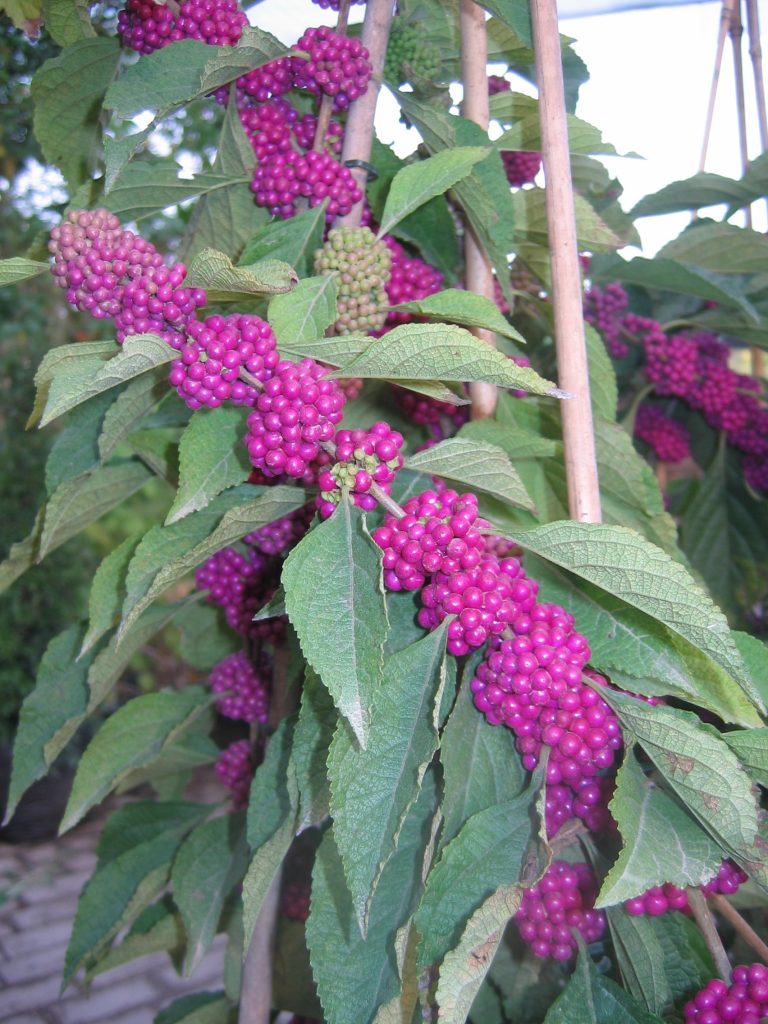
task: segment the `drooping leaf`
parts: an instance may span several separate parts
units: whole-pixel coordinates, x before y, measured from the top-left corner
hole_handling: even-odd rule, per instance
[[[294,350],[296,344],[322,338],[327,328],[337,319],[336,303],[337,287],[335,274],[304,278],[289,295],[276,295],[270,302],[268,312],[269,321],[281,350],[285,347]]]
[[[329,751],[339,717],[328,692],[311,668],[307,667],[301,698],[301,704],[293,738],[291,760],[299,795],[299,826],[318,825],[328,816],[330,808],[330,791],[327,775],[327,763]]]
[[[533,47],[532,35],[531,18],[528,0],[482,0],[480,5],[509,27],[526,47]]]
[[[215,249],[206,248],[197,253],[191,263],[185,283],[188,287],[203,288],[210,302],[240,301],[260,295],[290,292],[298,282],[297,274],[290,265],[275,259],[266,259],[249,266],[234,266],[229,257]]]
[[[33,77],[31,88],[34,105],[34,132],[47,161],[59,167],[72,191],[88,179],[90,160],[101,133],[100,119],[102,102],[108,87],[115,75],[121,51],[118,38],[99,36],[80,40],[67,47],[57,56],[46,61]]]
[[[548,246],[547,218],[544,191],[541,187],[514,191],[512,196],[515,213],[515,235],[520,241]],[[574,195],[574,203],[577,235],[579,248],[597,252],[610,252],[622,246],[623,242],[601,219],[590,204],[582,196]]]
[[[244,29],[237,47],[225,46],[213,47],[196,40],[186,39],[147,55],[126,69],[108,91],[105,105],[121,117],[126,118],[145,110],[167,111],[177,105],[189,103],[252,70],[285,54],[285,47],[270,34],[252,26]]]
[[[588,360],[590,394],[593,410],[596,415],[612,422],[615,421],[618,398],[618,389],[616,375],[604,344],[597,332],[591,325],[584,323]]]
[[[237,177],[211,172],[202,172],[191,178],[179,178],[180,167],[174,162],[143,160],[128,164],[112,183],[105,200],[104,206],[123,220],[136,221],[188,200],[197,198],[210,192],[249,182],[244,176]]]
[[[245,482],[249,476],[251,468],[245,447],[241,442],[245,427],[243,410],[232,405],[213,410],[201,409],[195,412],[181,439],[179,450],[179,488],[166,518],[166,524],[171,524],[200,509],[204,508],[221,492]]]
[[[88,969],[87,978],[91,979],[96,976],[139,958],[159,952],[166,952],[175,957],[184,946],[184,929],[179,915],[175,913],[170,900],[164,899],[151,905],[139,914],[129,932],[123,940],[104,954]]]
[[[338,1024],[355,1024],[372,1019],[377,1009],[396,996],[400,990],[395,951],[397,932],[412,913],[422,887],[418,865],[423,855],[434,810],[434,787],[425,785],[401,830],[399,847],[384,869],[370,909],[367,937],[363,939],[356,924],[355,913],[345,882],[341,859],[335,846],[332,829],[327,831],[317,853],[313,874],[310,915],[306,927],[307,942],[319,996],[327,1018]]]
[[[298,635],[306,659],[319,675],[362,746],[367,744],[373,698],[382,678],[384,641],[388,630],[379,559],[360,512],[345,497],[330,519],[312,531],[290,553],[283,568],[282,579],[289,618]]]
[[[643,197],[630,211],[633,218],[678,212],[725,204],[737,204],[736,209],[750,201],[750,193],[741,183],[725,176],[708,172],[701,172],[689,178],[670,183],[658,191]]]
[[[765,267],[768,254],[768,240],[757,231],[731,224],[700,221],[663,247],[656,256],[665,259],[669,259],[719,273],[736,274],[760,273]]]
[[[225,993],[221,991],[206,991],[178,997],[154,1017],[154,1024],[233,1024],[233,1007]]]
[[[599,974],[591,958],[581,943],[576,968],[564,992],[553,1004],[546,1016],[544,1024],[663,1024],[661,1018],[647,1011],[611,980]]]
[[[174,861],[171,877],[175,902],[181,914],[187,937],[184,973],[192,974],[209,948],[216,934],[224,902],[235,885],[241,880],[247,866],[247,848],[245,842],[242,816],[230,814],[213,819],[196,827],[183,842]]]
[[[65,412],[90,398],[163,364],[170,362],[175,356],[175,351],[161,338],[153,333],[130,336],[109,360],[101,364],[93,360],[81,362],[79,374],[57,374],[51,381],[40,422],[41,428]]]
[[[395,225],[434,196],[442,194],[468,175],[476,164],[488,156],[489,148],[478,146],[460,146],[450,149],[445,149],[426,159],[403,167],[393,178],[382,215],[378,238],[390,232]]]
[[[268,258],[286,262],[295,269],[301,279],[309,276],[312,272],[314,264],[314,253],[322,244],[325,225],[325,212],[327,204],[327,202],[303,211],[287,221],[271,221],[256,232],[248,241],[240,257],[240,262],[244,265],[249,265]]]
[[[523,338],[500,311],[495,303],[484,296],[461,289],[447,289],[421,299],[395,305],[393,309],[433,319],[465,326],[483,328],[521,342]]]
[[[344,721],[339,723],[331,745],[327,768],[331,786],[331,809],[335,842],[342,860],[359,927],[365,935],[369,910],[382,870],[395,851],[403,821],[419,793],[423,778],[438,744],[435,702],[444,679],[443,669],[447,625],[387,658],[382,684],[374,696],[367,746],[363,750]]]
[[[764,786],[768,786],[768,727],[754,729],[738,730],[724,734],[725,739],[731,749],[735,752],[743,766],[748,769],[757,781]]]
[[[394,328],[336,373],[340,377],[352,376],[398,380],[457,381],[484,380],[502,387],[520,389],[534,393],[562,397],[554,384],[543,379],[530,368],[518,366],[499,351],[492,348],[461,327],[439,324],[406,324]]]
[[[169,397],[169,390],[164,371],[159,369],[141,375],[128,383],[108,409],[103,421],[102,429],[98,439],[98,449],[100,461],[106,462],[118,447],[141,423],[148,414]]]
[[[61,826],[61,831],[66,831],[79,821],[90,808],[114,788],[128,772],[137,767],[151,763],[209,704],[210,696],[199,687],[189,686],[179,691],[166,690],[137,697],[119,709],[103,724],[81,758]]]
[[[82,39],[92,37],[96,34],[91,21],[88,0],[43,0],[43,11],[46,30],[55,41],[62,47],[68,46]]]
[[[46,462],[46,492],[51,496],[60,485],[95,468],[100,463],[99,441],[105,416],[117,396],[106,392],[72,410],[63,429],[57,434]]]
[[[502,498],[514,505],[532,510],[533,504],[515,468],[504,451],[493,445],[461,438],[449,438],[434,447],[412,455],[406,462],[406,468],[420,472],[437,475]]]
[[[57,396],[71,387],[78,390],[87,381],[91,379],[115,353],[115,342],[107,341],[77,343],[55,347],[46,353],[36,371],[34,379],[36,394],[34,406],[27,422],[27,428],[39,422],[42,413],[49,401],[58,402]]]
[[[89,622],[87,631],[82,643],[81,654],[91,649],[98,640],[116,624],[125,595],[125,579],[129,563],[132,558],[140,539],[141,534],[135,534],[126,539],[109,553],[102,561],[94,575],[89,596]]]
[[[2,287],[35,277],[49,270],[51,266],[46,262],[42,262],[20,257],[13,257],[0,260],[0,287]]]
[[[622,849],[608,874],[604,879],[596,905],[602,908],[640,895],[650,888],[669,882],[683,888],[699,886],[713,877],[722,860],[722,853],[718,846],[686,811],[662,789],[646,777],[632,752],[628,751],[617,775],[615,792],[610,804],[610,811],[618,824],[622,839]]]
[[[82,631],[73,625],[51,640],[39,665],[35,687],[26,697],[21,708],[14,746],[12,769],[5,816],[6,821],[10,820],[21,797],[30,785],[45,774],[73,735],[84,714],[88,697],[86,681],[91,659],[77,660]]]
[[[632,531],[621,527],[571,522],[549,524],[516,534],[518,542],[525,548],[573,572],[665,624],[712,659],[734,678],[759,709],[762,705],[731,636],[725,618],[682,565],[674,562],[663,552]]]
[[[101,467],[90,473],[85,473],[60,485],[47,502],[37,556],[38,561],[142,488],[152,475],[140,462],[125,462],[118,464]]]

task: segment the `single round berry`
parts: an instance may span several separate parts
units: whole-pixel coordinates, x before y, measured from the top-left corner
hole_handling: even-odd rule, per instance
[[[237,652],[222,660],[211,670],[210,681],[212,692],[222,696],[216,702],[216,710],[225,717],[250,723],[259,722],[264,723],[268,720],[271,674],[271,661],[263,654],[255,665],[245,652]]]
[[[248,418],[248,433],[244,439],[253,465],[267,476],[285,475],[300,479],[320,454],[322,443],[332,441],[335,427],[342,418],[345,398],[335,381],[322,379],[326,369],[311,359],[305,359],[298,363],[285,360],[279,363],[256,400],[253,411]]]

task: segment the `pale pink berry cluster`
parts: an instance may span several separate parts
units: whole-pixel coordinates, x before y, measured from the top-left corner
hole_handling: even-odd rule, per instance
[[[403,435],[393,429],[384,421],[378,421],[368,430],[339,430],[335,436],[335,462],[319,474],[320,493],[316,501],[322,518],[327,518],[332,514],[339,502],[343,491],[349,492],[355,505],[367,511],[375,510],[377,501],[370,493],[373,483],[388,495],[398,470],[404,465],[401,451],[404,441]]]
[[[117,27],[124,45],[145,55],[182,39],[195,39],[211,45],[235,45],[241,37],[243,29],[248,23],[245,14],[238,9],[236,0],[181,0],[178,6],[178,14],[170,5],[149,0],[127,0],[124,9],[118,13]]]
[[[242,650],[228,656],[213,667],[209,680],[212,692],[219,696],[215,706],[219,713],[231,719],[252,723],[256,722],[265,723],[268,719],[272,668],[270,660],[262,653],[256,663]]]
[[[187,339],[179,350],[179,358],[172,363],[169,381],[190,408],[195,409],[205,406],[214,409],[227,400],[236,405],[253,404],[257,395],[256,387],[239,377],[242,369],[258,382],[264,383],[269,379],[279,361],[275,337],[268,323],[255,315],[236,315],[212,316],[201,322],[192,320],[187,325]]]
[[[267,477],[284,475],[301,479],[319,455],[323,444],[333,440],[335,425],[341,421],[345,398],[337,383],[323,378],[327,370],[311,359],[305,359],[298,363],[285,360],[278,363],[256,400],[248,421],[248,431],[245,441],[252,464]]]
[[[649,445],[659,461],[671,463],[680,462],[690,456],[690,440],[689,433],[682,424],[663,413],[661,409],[648,403],[642,403],[637,411],[634,427],[634,436]]]
[[[543,958],[550,957],[558,961],[570,960],[578,948],[573,933],[574,929],[580,933],[586,943],[596,942],[605,932],[606,920],[604,912],[593,908],[598,889],[594,874],[585,863],[570,863],[555,860],[549,867],[540,881],[529,889],[524,890],[521,905],[514,917],[521,936],[536,956]]]
[[[248,740],[244,739],[232,743],[220,753],[215,764],[215,771],[221,782],[231,790],[233,810],[242,810],[247,806],[249,793],[254,770],[252,762],[250,745]]]
[[[760,1024],[768,1014],[768,968],[762,964],[753,964],[748,966],[738,966],[733,969],[731,986],[719,979],[714,979],[684,1006],[684,1024]]]

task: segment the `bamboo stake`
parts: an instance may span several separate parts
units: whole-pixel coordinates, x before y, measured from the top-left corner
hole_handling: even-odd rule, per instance
[[[743,27],[741,15],[741,0],[736,0],[731,13],[729,32],[732,47],[738,120],[740,154],[741,158],[742,174],[746,173],[749,167],[748,142],[742,52],[742,45]],[[752,228],[751,206],[746,206],[745,211],[745,221],[747,227]]]
[[[362,31],[361,40],[368,50],[373,72],[366,92],[351,105],[346,125],[341,159],[343,163],[350,161],[357,161],[367,164],[371,159],[374,116],[383,73],[384,63],[394,6],[393,0],[368,0]],[[334,226],[359,227],[365,199],[361,199],[346,216],[336,218]],[[361,190],[365,192],[368,175],[365,167],[351,167],[351,172]]]
[[[461,64],[464,94],[462,104],[462,114],[487,132],[489,123],[489,101],[487,71],[487,42],[484,10],[472,0],[461,0],[460,17],[461,47]],[[494,296],[493,275],[490,259],[466,218],[464,247],[466,288],[493,301]],[[471,419],[483,419],[493,416],[497,403],[497,387],[482,380],[470,383]],[[495,337],[492,331],[475,328],[472,333],[492,347],[495,343]]]
[[[758,953],[764,963],[768,964],[768,946],[759,936],[734,906],[732,906],[722,894],[715,894],[710,897],[715,908],[732,926],[745,942]]]
[[[758,7],[758,0],[747,0],[747,27],[749,42],[749,51],[753,72],[760,139],[762,152],[768,150],[768,114],[766,106],[766,96],[763,77],[762,56],[762,49],[760,39],[760,27]],[[752,374],[757,377],[762,377],[764,370],[764,361],[762,349],[752,348]]]
[[[699,165],[699,172],[703,172],[705,168],[708,149],[713,121],[715,104],[726,37],[728,33],[731,21],[732,10],[737,0],[722,0],[722,7],[718,33],[718,37],[714,67],[707,110],[702,148]]]
[[[279,902],[280,872],[278,872],[269,889],[256,920],[252,937],[243,967],[242,986],[238,1024],[270,1024],[272,1005],[272,967],[274,934]]]
[[[689,888],[688,893],[689,903],[696,923],[712,956],[719,976],[727,985],[730,981],[731,969],[728,957],[716,928],[707,904],[707,900],[699,888]]]
[[[577,242],[556,0],[532,0],[531,7],[541,125],[542,151],[546,188],[546,198],[559,385],[572,396],[561,403],[566,475],[571,519],[596,523],[601,521],[601,508],[590,395]]]

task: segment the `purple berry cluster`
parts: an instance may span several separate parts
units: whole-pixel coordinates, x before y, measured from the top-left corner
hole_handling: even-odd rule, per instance
[[[680,423],[663,413],[661,409],[648,403],[642,403],[638,409],[634,426],[634,435],[650,447],[659,461],[670,463],[680,462],[690,456],[690,440],[688,432]]]
[[[351,103],[366,91],[372,72],[368,51],[358,39],[346,37],[327,27],[308,28],[295,45],[295,49],[307,53],[308,59],[293,56],[292,63],[295,88],[307,90],[315,95],[325,94],[333,98],[335,111],[347,109]]]
[[[333,512],[341,499],[342,490],[348,490],[355,505],[371,512],[376,506],[376,500],[370,495],[371,485],[376,484],[388,495],[397,472],[403,465],[401,450],[404,440],[403,435],[393,429],[384,421],[378,421],[368,430],[342,430],[337,432],[335,438],[336,451],[334,464],[320,473],[319,482],[321,492],[317,499],[317,505],[322,518],[328,518]]]
[[[136,333],[157,333],[176,349],[182,346],[187,326],[198,308],[207,303],[204,290],[182,287],[187,272],[184,263],[165,268],[161,256],[149,242],[132,232],[123,229],[117,217],[102,208],[91,211],[70,210],[61,224],[52,229],[48,246],[53,258],[52,273],[58,285],[66,290],[70,304],[98,319],[115,319],[118,342]]]
[[[647,915],[652,916],[660,916],[672,910],[690,912],[687,891],[667,882],[661,886],[652,887],[638,897],[625,901],[624,905],[626,912],[633,916]],[[716,875],[708,882],[701,886],[702,892],[706,895],[720,894],[732,896],[749,877],[732,859],[726,859],[721,864]]]
[[[494,75],[490,75],[488,78],[488,88],[489,96],[492,96],[502,92],[511,90],[511,82],[502,76]]]
[[[258,722],[266,723],[268,719],[272,667],[269,659],[263,653],[255,664],[246,653],[241,651],[230,655],[213,667],[209,680],[213,694],[222,695],[216,702],[216,710],[225,717],[250,723]]]
[[[467,405],[455,405],[437,400],[400,387],[392,384],[392,390],[398,406],[405,417],[414,424],[428,427],[434,439],[439,440],[454,433],[457,428],[467,422],[469,414]]]
[[[248,740],[244,739],[234,742],[220,753],[215,765],[215,772],[220,780],[232,793],[232,804],[234,810],[242,810],[247,806],[249,793],[254,770],[252,762],[250,745]]]
[[[285,475],[301,479],[320,454],[322,444],[333,439],[335,425],[341,421],[345,399],[336,381],[323,379],[326,369],[312,359],[305,359],[298,363],[285,360],[278,363],[254,404],[253,411],[248,418],[248,432],[245,441],[252,464],[267,477]]]
[[[387,515],[383,524],[374,531],[373,539],[383,551],[384,581],[388,589],[416,591],[423,587],[428,576],[442,571],[447,574],[476,568],[484,555],[484,540],[478,529],[488,525],[484,520],[478,520],[477,499],[474,494],[459,495],[454,491],[447,489],[439,494],[433,490],[426,491],[408,500],[404,506],[405,516],[399,519],[391,514]]]
[[[298,543],[305,535],[309,528],[314,513],[310,506],[306,506],[286,516],[276,520],[250,533],[243,538],[245,543],[251,546],[263,555],[270,556],[280,555],[288,551]]]
[[[124,9],[118,13],[117,29],[124,45],[142,54],[148,54],[182,39],[195,39],[209,44],[234,46],[241,37],[243,29],[248,23],[245,14],[239,11],[236,0],[181,0],[177,14],[170,5],[149,0],[127,0]]]
[[[391,253],[391,264],[389,280],[386,285],[387,299],[392,306],[425,298],[439,291],[443,287],[444,279],[442,272],[417,257],[408,256],[402,245],[391,236],[385,235],[383,239]],[[387,316],[386,326],[391,327],[412,321],[414,317],[410,314],[390,310]]]
[[[507,178],[511,187],[519,187],[533,182],[541,167],[542,158],[540,152],[532,151],[499,151]]]
[[[201,322],[191,320],[187,325],[187,338],[179,350],[179,358],[172,363],[169,380],[186,404],[193,410],[204,406],[214,409],[227,400],[236,405],[254,404],[257,394],[255,386],[240,379],[242,369],[262,384],[268,381],[279,361],[275,337],[268,323],[255,315],[212,316]]]
[[[605,913],[594,908],[598,888],[593,871],[584,863],[570,863],[556,860],[552,862],[542,878],[536,885],[524,891],[520,908],[514,917],[521,936],[536,956],[543,958],[549,957],[562,962],[570,960],[576,952],[577,946],[572,931],[576,929],[587,943],[598,941],[604,933],[606,922]]]
[[[628,306],[628,295],[618,281],[607,284],[603,290],[593,283],[586,291],[584,297],[584,315],[586,322],[595,327],[602,335],[609,354],[617,360],[625,358],[629,352],[629,346],[621,336],[626,326],[623,322]]]
[[[274,642],[282,636],[283,621],[277,618],[253,623],[253,617],[271,598],[277,586],[277,580],[265,558],[256,551],[250,548],[243,553],[234,548],[225,548],[212,556],[197,569],[195,577],[197,589],[208,592],[208,602],[223,608],[228,625],[238,633],[251,638]]]
[[[295,216],[298,202],[303,197],[312,208],[328,199],[326,217],[329,222],[336,217],[346,215],[363,196],[348,168],[341,164],[328,153],[311,150],[303,154],[290,148],[257,165],[251,184],[257,205],[267,208],[274,217],[287,218]]]
[[[768,967],[757,963],[747,966],[738,966],[733,969],[731,986],[719,979],[714,979],[684,1006],[684,1024],[759,1024],[768,1014]]]

